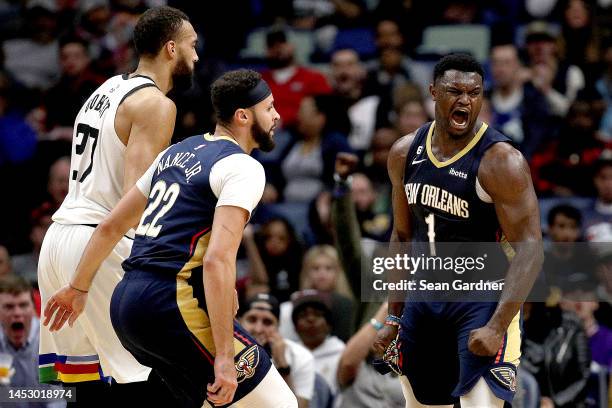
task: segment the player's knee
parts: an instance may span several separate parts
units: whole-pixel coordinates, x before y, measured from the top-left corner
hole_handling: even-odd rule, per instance
[[[461,397],[461,408],[478,408],[484,406],[494,408],[502,408],[504,405],[504,401],[496,396],[485,380],[485,379],[481,377],[473,388],[465,395]]]

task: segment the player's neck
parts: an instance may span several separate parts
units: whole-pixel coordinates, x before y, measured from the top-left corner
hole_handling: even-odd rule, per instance
[[[141,58],[135,71],[130,76],[139,75],[147,76],[152,79],[160,90],[162,93],[166,94],[172,89],[172,76],[170,70],[171,68],[166,64],[162,66],[154,60],[152,60]]]
[[[250,140],[251,139],[247,132],[242,132],[233,129],[232,127],[221,124],[218,123],[215,128],[214,136],[219,137],[228,137],[234,140],[241,148],[245,153],[250,154],[255,147]]]
[[[433,150],[439,152],[445,157],[451,157],[455,154],[463,149],[473,138],[482,125],[482,121],[477,121],[472,129],[471,129],[462,136],[455,136],[451,135],[444,129],[440,126],[435,126],[432,136],[431,143]],[[436,124],[440,123],[438,120]]]

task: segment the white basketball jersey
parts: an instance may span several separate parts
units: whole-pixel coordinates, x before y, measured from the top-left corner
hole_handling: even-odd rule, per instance
[[[124,164],[126,147],[120,140],[115,130],[115,118],[118,107],[127,96],[144,87],[156,86],[149,77],[137,76],[130,78],[126,74],[111,77],[93,93],[79,111],[75,121],[72,146],[69,191],[61,206],[51,219],[61,224],[98,224],[114,207],[123,196]]]

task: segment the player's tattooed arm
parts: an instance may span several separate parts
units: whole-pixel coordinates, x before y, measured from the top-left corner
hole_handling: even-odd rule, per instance
[[[124,102],[124,113],[130,120],[129,137],[126,150],[124,174],[124,194],[130,189],[149,167],[158,154],[168,146],[173,134],[176,116],[176,107],[174,103],[155,88],[144,88]]]
[[[543,251],[538,202],[533,186],[528,165],[521,153],[506,143],[497,143],[486,152],[481,162],[478,174],[479,181],[484,189],[492,198],[500,225],[506,238],[513,246],[515,253],[505,277],[505,284],[495,312],[485,327],[474,331],[470,337],[470,350],[480,355],[493,355],[501,345],[503,337],[513,318],[519,311],[531,289],[543,263]]]

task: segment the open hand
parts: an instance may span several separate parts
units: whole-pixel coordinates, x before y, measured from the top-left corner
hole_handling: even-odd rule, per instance
[[[60,330],[67,320],[71,328],[79,315],[83,312],[87,299],[87,293],[82,292],[75,289],[68,285],[56,292],[47,302],[43,315],[45,319],[43,323],[46,327],[52,319],[53,321],[49,328],[50,332]],[[52,318],[55,313],[55,318]]]

